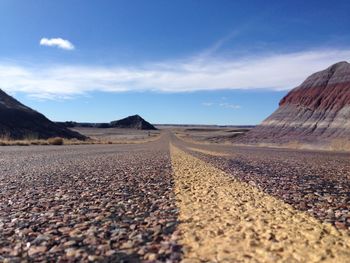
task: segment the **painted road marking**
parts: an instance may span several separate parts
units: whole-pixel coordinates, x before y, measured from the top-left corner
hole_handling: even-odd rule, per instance
[[[184,262],[321,262],[349,262],[350,256],[350,237],[344,232],[340,232],[329,224],[320,222],[306,213],[295,210],[289,205],[245,183],[239,181],[222,171],[186,153],[171,145],[170,148],[175,181],[175,191],[177,203],[180,210],[179,217],[180,221],[179,228],[182,234],[181,244],[184,248]]]
[[[232,155],[226,153],[222,153],[214,151],[210,151],[197,148],[189,147],[187,147],[189,150],[205,154],[213,156],[221,157],[232,156]]]

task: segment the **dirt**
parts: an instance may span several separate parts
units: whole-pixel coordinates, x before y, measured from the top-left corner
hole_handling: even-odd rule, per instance
[[[136,141],[136,142],[141,141],[152,139],[160,135],[160,131],[153,131],[141,130],[121,128],[101,128],[81,127],[78,127],[71,129],[78,132],[86,136],[96,140],[115,141],[123,142],[123,141],[127,142]]]

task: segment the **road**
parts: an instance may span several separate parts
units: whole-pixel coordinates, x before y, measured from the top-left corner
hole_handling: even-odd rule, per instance
[[[156,141],[142,144],[108,145],[1,147],[0,152],[0,261],[18,262],[22,261],[95,262],[234,262],[333,262],[346,262],[350,257],[350,242],[348,227],[350,222],[349,207],[349,189],[350,169],[349,154],[281,150],[261,148],[201,145],[181,141],[173,134],[166,132]]]

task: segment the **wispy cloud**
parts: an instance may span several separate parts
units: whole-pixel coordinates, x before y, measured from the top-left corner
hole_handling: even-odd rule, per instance
[[[240,109],[241,107],[240,105],[227,103],[220,103],[219,106],[224,108],[231,109]]]
[[[215,104],[211,102],[203,102],[202,105],[208,107],[212,106]]]
[[[203,102],[202,105],[206,107],[217,106],[222,107],[228,109],[240,109],[241,107],[240,105],[224,102],[219,103],[209,102]]]
[[[280,54],[267,54],[259,56],[236,58],[208,57],[204,60],[199,61],[194,58],[145,64],[141,66],[130,67],[118,66],[74,65],[40,65],[30,66],[19,63],[9,63],[0,60],[0,88],[10,92],[23,92],[33,96],[45,99],[58,97],[65,98],[88,93],[93,91],[114,92],[137,91],[180,92],[188,92],[204,90],[235,89],[255,89],[288,90],[300,84],[309,74],[323,69],[336,62],[350,58],[350,50],[327,49],[329,50],[317,50]]]
[[[45,46],[56,47],[67,50],[72,50],[75,48],[73,44],[70,41],[62,39],[63,38],[52,38],[50,39],[46,38],[42,38],[40,41],[40,45]]]
[[[242,26],[240,30],[237,30],[239,29],[231,31],[229,34],[222,38],[218,40],[212,45],[208,48],[204,50],[199,54],[197,55],[197,59],[199,60],[203,60],[213,55],[223,47],[225,43],[226,43],[239,35],[242,29]]]

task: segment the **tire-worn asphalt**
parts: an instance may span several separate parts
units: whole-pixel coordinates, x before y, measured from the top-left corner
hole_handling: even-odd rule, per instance
[[[252,185],[300,210],[304,210],[322,221],[333,223],[339,229],[348,229],[350,222],[350,154],[268,149],[262,148],[197,145],[181,141],[165,132],[158,141],[142,144],[112,145],[52,146],[0,147],[0,262],[39,261],[65,262],[72,261],[129,262],[180,261],[183,254],[180,240],[181,236],[177,229],[179,213],[174,192],[174,181],[168,142],[172,141],[175,146],[239,179]],[[189,149],[194,148],[220,153],[216,156]]]

